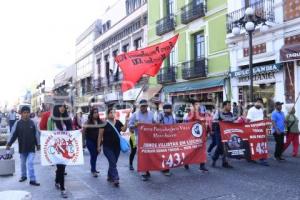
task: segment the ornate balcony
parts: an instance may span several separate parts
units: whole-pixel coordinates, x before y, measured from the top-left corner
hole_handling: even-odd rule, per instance
[[[252,7],[255,11],[255,15],[265,21],[274,22],[275,20],[274,4],[274,0],[260,0],[260,1],[250,5],[249,7]],[[237,10],[231,13],[227,14],[227,33],[231,33],[232,30],[234,26],[245,14],[246,7],[245,6],[244,8]]]
[[[167,83],[171,83],[176,82],[177,75],[176,70],[176,66],[170,66],[168,67],[162,68],[157,76],[157,82],[161,84]]]
[[[205,6],[203,2],[198,4],[196,0],[193,0],[192,2],[181,8],[181,23],[183,24],[187,24],[192,21],[194,20],[205,16],[205,10],[206,10]]]
[[[156,33],[159,37],[160,36],[171,31],[175,29],[176,24],[175,20],[175,16],[172,14],[170,15],[169,15],[161,19],[156,22]]]
[[[184,62],[182,68],[182,75],[183,79],[187,80],[197,78],[203,78],[207,76],[207,68],[206,59],[204,58],[200,58],[202,59],[197,59],[195,62],[194,60],[190,61]]]

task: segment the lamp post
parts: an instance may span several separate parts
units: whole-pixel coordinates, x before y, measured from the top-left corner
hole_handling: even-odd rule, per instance
[[[262,32],[266,32],[269,28],[267,24],[266,25],[267,20],[255,14],[255,10],[251,7],[248,7],[245,11],[245,15],[238,20],[234,23],[234,27],[232,29],[232,33],[235,35],[240,35],[241,29],[241,28],[245,29],[248,34],[249,38],[249,67],[250,91],[250,101],[252,102],[254,101],[253,92],[253,45],[252,47],[253,34],[255,30],[256,27],[260,25],[260,31]]]

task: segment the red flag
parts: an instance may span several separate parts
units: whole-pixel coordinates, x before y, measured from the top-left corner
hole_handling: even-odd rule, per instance
[[[151,76],[155,76],[159,71],[163,61],[167,57],[168,57],[172,49],[175,45],[177,41],[179,35],[177,35],[168,40],[158,44],[148,47],[139,50],[121,54],[116,57],[115,60],[123,71],[123,76],[124,78],[122,84],[122,91],[124,92],[134,87],[135,84],[141,79],[144,74]]]

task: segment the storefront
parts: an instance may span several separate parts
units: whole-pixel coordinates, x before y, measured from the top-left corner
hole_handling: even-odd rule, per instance
[[[299,96],[300,92],[300,34],[299,36],[295,36],[291,38],[285,38],[285,45],[281,48],[280,53],[280,58],[283,63],[286,70],[285,71],[285,79],[288,80],[286,83],[285,87],[286,91],[286,102],[291,104],[295,104],[296,102],[295,108],[296,106],[296,113],[299,119],[300,117],[300,99],[296,100]]]
[[[224,86],[226,77],[224,76],[219,77],[208,78],[202,80],[183,82],[171,85],[165,86],[163,90],[167,100],[173,103],[185,102],[189,102],[193,100],[201,101],[203,105],[205,105],[207,109],[211,109],[220,106],[226,96],[230,95],[228,91]]]
[[[267,114],[270,114],[273,110],[275,101],[282,99],[283,93],[283,64],[275,64],[275,60],[262,63],[257,63],[253,69],[253,99],[259,98],[263,98]],[[245,69],[242,69],[238,71],[231,72],[231,79],[232,87],[237,89],[237,93],[234,99],[245,106],[247,106],[250,102],[250,85],[249,70],[248,66],[244,66]]]

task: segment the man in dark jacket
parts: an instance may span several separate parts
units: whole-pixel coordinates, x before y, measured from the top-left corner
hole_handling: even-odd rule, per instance
[[[11,137],[7,145],[6,149],[9,150],[12,144],[18,139],[21,164],[21,178],[18,182],[23,182],[27,180],[27,167],[30,180],[30,185],[37,186],[41,185],[36,181],[36,179],[34,169],[34,163],[33,165],[35,154],[35,147],[37,146],[38,151],[40,148],[40,143],[38,130],[35,123],[29,118],[30,114],[30,108],[26,106],[25,106],[21,108],[21,119],[15,123],[12,129],[11,133]]]

